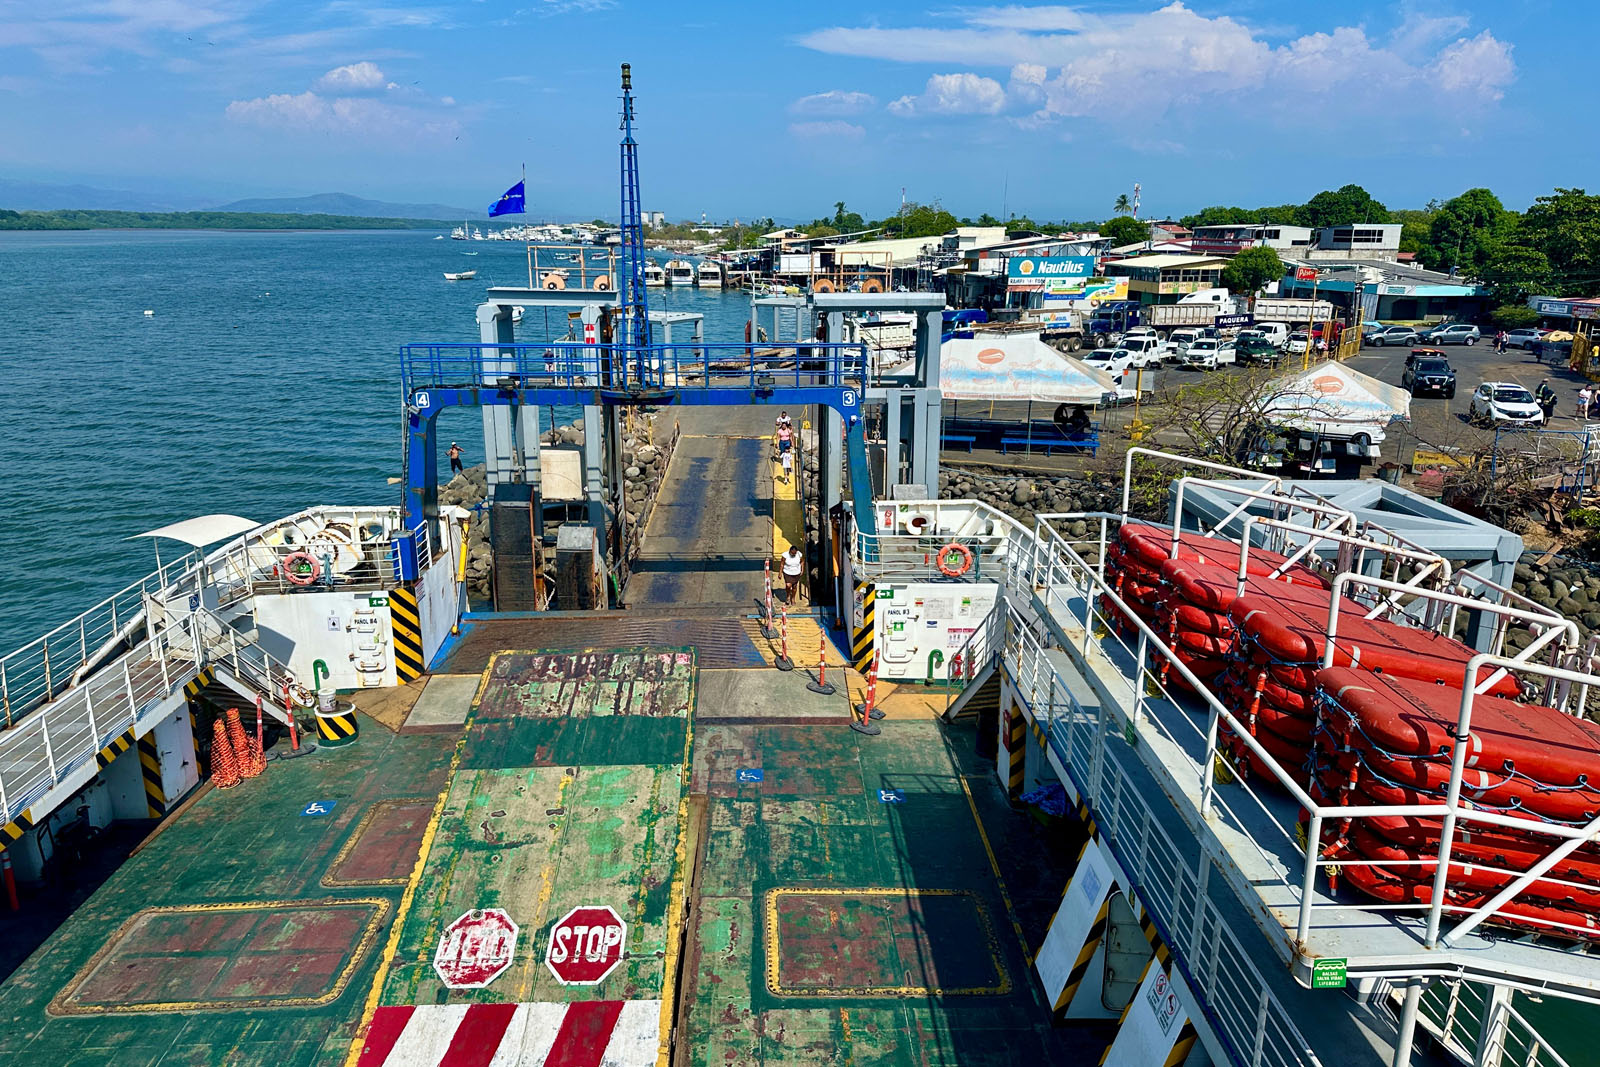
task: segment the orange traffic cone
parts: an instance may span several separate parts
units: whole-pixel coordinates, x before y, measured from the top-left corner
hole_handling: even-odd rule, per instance
[[[257,756],[253,746],[244,731],[238,708],[230,708],[225,713],[229,740],[242,778],[248,779],[258,776],[264,768],[264,763],[258,763]]]
[[[219,718],[215,723],[211,757],[212,781],[219,788],[226,788],[239,784],[241,777],[235,754],[229,741],[226,723]]]

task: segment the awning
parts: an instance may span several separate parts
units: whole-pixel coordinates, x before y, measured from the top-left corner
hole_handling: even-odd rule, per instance
[[[1117,383],[1108,375],[1060,353],[1031,333],[1003,337],[991,335],[974,338],[954,338],[943,343],[941,350],[940,387],[945,400],[1021,400],[1090,405],[1100,403],[1105,396],[1116,391]]]
[[[256,528],[261,524],[252,520],[229,514],[213,514],[192,518],[139,534],[133,537],[166,538],[182,542],[197,548],[202,548]]]
[[[1334,434],[1347,435],[1363,432],[1380,439],[1383,431],[1393,420],[1409,418],[1411,395],[1406,389],[1383,382],[1340,363],[1329,362],[1273,380],[1264,387],[1267,393],[1261,412],[1268,421]]]

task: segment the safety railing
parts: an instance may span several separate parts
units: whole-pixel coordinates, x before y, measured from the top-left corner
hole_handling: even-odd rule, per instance
[[[1421,995],[1419,1021],[1446,1052],[1472,1067],[1571,1067],[1567,1062],[1513,1005],[1514,990],[1504,988],[1495,990],[1460,980],[1435,979]]]
[[[287,710],[292,709],[298,697],[305,696],[294,674],[289,668],[224,620],[207,612],[196,612],[192,624],[204,651],[204,660],[228,669],[241,681],[253,687],[270,703],[275,703]]]
[[[946,688],[945,713],[946,717],[955,701],[986,669],[997,661],[1003,650],[1005,630],[1008,624],[1008,615],[1004,599],[999,597],[993,607],[972,633],[967,636],[948,661],[947,679],[953,684]]]
[[[198,561],[198,553],[190,553],[165,564],[77,616],[0,659],[0,703],[7,729],[55,696],[76,683],[106,655],[143,631],[145,598],[168,586]]]
[[[613,390],[633,389],[748,390],[813,387],[861,388],[867,362],[864,345],[836,343],[768,345],[678,343],[635,350],[623,346],[559,342],[534,344],[411,344],[400,347],[402,380],[408,393],[427,388],[473,388],[487,385],[506,389]]]

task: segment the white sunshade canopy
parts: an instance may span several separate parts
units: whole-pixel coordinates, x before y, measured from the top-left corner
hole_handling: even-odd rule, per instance
[[[1062,353],[1041,341],[1037,334],[952,338],[941,346],[940,387],[945,400],[1017,400],[1094,405],[1118,390],[1117,382],[1110,376]]]
[[[260,525],[256,521],[229,514],[211,514],[188,519],[139,534],[133,537],[165,538],[179,541],[197,548],[204,547],[256,528]]]
[[[1339,363],[1329,361],[1275,380],[1265,386],[1272,393],[1261,413],[1274,421],[1334,434],[1380,431],[1394,420],[1409,418],[1411,396],[1407,390],[1384,382]]]

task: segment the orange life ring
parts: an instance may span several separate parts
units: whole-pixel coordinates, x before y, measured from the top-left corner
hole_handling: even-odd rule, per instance
[[[827,279],[817,279],[813,281],[812,287],[813,293],[831,293],[835,291],[835,287],[832,281]]]
[[[861,291],[864,293],[880,293],[884,291],[884,283],[876,278],[868,278],[862,282]]]
[[[280,569],[286,580],[296,586],[308,586],[316,582],[321,575],[321,563],[307,551],[296,551],[284,558]]]
[[[974,559],[971,549],[964,545],[956,542],[952,542],[939,549],[937,565],[939,572],[949,577],[960,577],[971,569]]]

